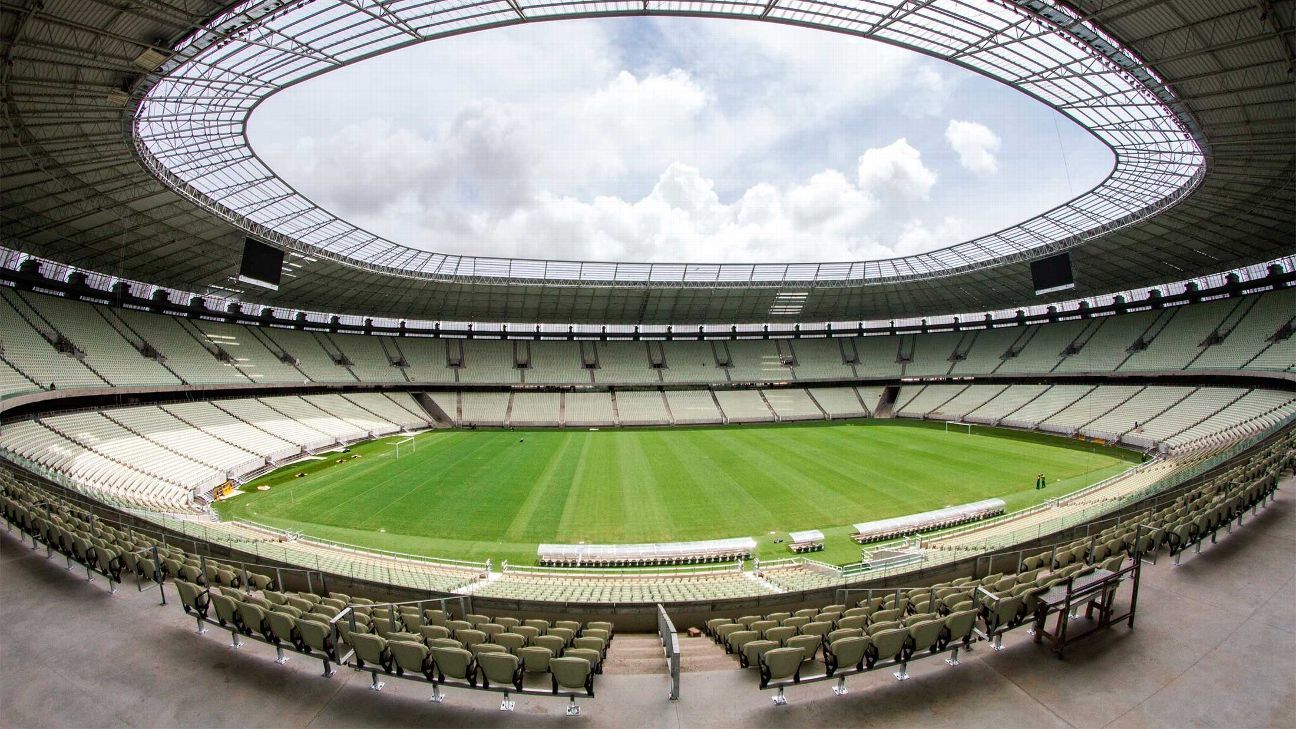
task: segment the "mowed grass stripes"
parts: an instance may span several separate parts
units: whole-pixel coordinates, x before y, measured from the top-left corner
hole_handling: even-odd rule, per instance
[[[849,541],[850,524],[994,497],[1005,498],[1011,511],[1073,491],[1129,468],[1140,458],[1129,451],[1049,436],[977,427],[973,435],[945,431],[942,425],[892,421],[655,429],[473,431],[433,431],[417,437],[417,450],[394,455],[396,437],[359,445],[350,452],[361,457],[337,463],[338,455],[281,469],[244,487],[248,492],[216,505],[226,519],[245,519],[365,546],[445,557],[534,563],[535,545],[544,542],[634,543],[753,536],[759,540],[761,557],[785,556],[786,547],[773,541],[791,530],[819,528],[829,534],[825,560],[842,563],[858,560],[858,547]],[[1043,492],[1033,489],[1037,472],[1045,472],[1049,485]]]

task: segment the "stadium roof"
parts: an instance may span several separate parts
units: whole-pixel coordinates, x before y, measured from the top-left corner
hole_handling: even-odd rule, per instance
[[[526,2],[365,4],[325,0],[241,4],[229,13],[199,0],[145,0],[126,8],[89,0],[34,1],[0,6],[6,63],[3,76],[8,131],[3,158],[3,244],[85,268],[190,290],[230,295],[245,226],[290,250],[294,273],[277,292],[249,291],[246,299],[292,308],[423,319],[626,323],[800,321],[898,317],[1010,307],[1033,300],[1027,260],[1066,247],[1073,252],[1078,288],[1055,296],[1069,298],[1209,273],[1277,257],[1292,250],[1296,218],[1296,79],[1292,78],[1295,2],[1083,2],[1064,7],[1033,0],[997,4],[959,0],[842,6],[791,0],[746,4],[611,3],[530,5]],[[284,85],[381,50],[475,27],[519,23],[548,14],[721,14],[831,27],[914,47],[1004,79],[1071,115],[1114,147],[1120,161],[1111,179],[1062,208],[986,240],[893,261],[830,265],[725,266],[514,261],[429,254],[375,239],[320,211],[261,167],[242,138],[242,123],[257,99]]]

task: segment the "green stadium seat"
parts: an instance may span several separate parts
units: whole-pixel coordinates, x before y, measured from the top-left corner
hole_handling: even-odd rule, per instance
[[[740,667],[755,667],[759,666],[759,657],[769,651],[781,647],[777,641],[767,640],[753,640],[745,644],[739,656]]]
[[[805,660],[814,660],[822,640],[821,636],[811,635],[797,635],[789,638],[785,641],[784,646],[792,648],[801,648],[804,652],[805,656]]]
[[[787,639],[798,634],[797,627],[787,626],[776,626],[765,630],[762,636],[764,639],[778,642],[783,645]]]
[[[515,633],[500,633],[494,637],[494,642],[508,650],[510,653],[517,654],[520,649],[526,646],[527,642],[526,637]]]
[[[564,638],[557,636],[542,635],[537,637],[532,641],[533,645],[548,649],[554,657],[560,657],[567,646]]]
[[[594,650],[581,648],[569,648],[564,651],[563,658],[579,658],[588,661],[593,668],[595,673],[602,673],[602,657],[599,652]]]
[[[840,668],[853,666],[858,670],[863,670],[865,658],[872,644],[869,638],[860,636],[842,637],[824,645],[824,657],[826,669],[826,675],[831,676]]]
[[[407,673],[420,674],[430,681],[435,680],[435,665],[429,649],[422,643],[406,641],[389,641],[388,647],[397,675],[403,675]]]
[[[444,683],[447,678],[466,681],[471,685],[476,686],[476,660],[472,653],[462,648],[432,647],[430,651],[437,670],[437,679],[439,683]]]
[[[549,671],[549,665],[550,659],[555,656],[550,649],[537,646],[528,646],[518,650],[517,655],[522,659],[525,670],[529,673],[545,673]]]

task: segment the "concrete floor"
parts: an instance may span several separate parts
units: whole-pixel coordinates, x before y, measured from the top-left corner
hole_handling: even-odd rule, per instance
[[[0,727],[370,726],[897,727],[1296,727],[1296,494],[1296,480],[1288,479],[1275,504],[1174,569],[1166,558],[1144,570],[1136,629],[1121,627],[1074,645],[1062,661],[1018,630],[997,654],[981,646],[952,669],[936,658],[911,664],[912,680],[900,683],[885,672],[848,678],[849,695],[836,698],[826,682],[788,689],[788,706],[772,706],[770,692],[758,692],[755,671],[738,671],[736,661],[706,640],[685,640],[681,701],[666,701],[668,679],[656,660],[653,638],[620,635],[611,648],[607,673],[596,682],[597,698],[584,700],[580,718],[565,717],[563,700],[518,696],[516,713],[498,712],[499,694],[449,690],[445,704],[429,704],[429,686],[392,678],[380,694],[368,690],[369,676],[344,669],[330,679],[319,676],[319,662],[300,657],[276,666],[272,648],[255,642],[231,651],[227,632],[214,630],[200,637],[175,603],[159,606],[156,589],[139,594],[129,579],[117,595],[109,595],[102,577],[89,584],[58,555],[49,560],[0,529]]]

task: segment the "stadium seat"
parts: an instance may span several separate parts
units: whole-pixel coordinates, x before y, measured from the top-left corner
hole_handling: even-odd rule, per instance
[[[804,652],[805,656],[805,660],[810,661],[814,659],[822,641],[822,637],[815,635],[797,635],[789,638],[784,642],[784,647],[795,648],[801,648]]]
[[[453,637],[461,643],[466,648],[470,650],[476,645],[487,643],[487,635],[483,631],[471,629],[456,630]]]
[[[908,642],[909,636],[908,630],[896,627],[870,634],[871,648],[870,660],[867,665],[871,668],[876,662],[890,660],[898,658]]]
[[[555,656],[550,649],[538,646],[530,646],[522,648],[517,651],[517,655],[521,658],[526,672],[531,673],[545,673],[549,671],[549,667],[550,659]]]
[[[583,690],[590,697],[594,697],[594,672],[590,662],[582,658],[555,658],[550,661],[550,672],[552,679],[552,691],[556,696],[561,688],[567,691],[578,691]],[[569,716],[580,714],[573,694],[567,710]]]
[[[558,657],[562,655],[566,647],[566,641],[560,636],[541,635],[531,641],[533,645],[549,650],[553,656]]]
[[[450,638],[450,630],[444,626],[436,625],[424,625],[419,627],[418,632],[424,641],[439,638]]]
[[[347,640],[354,650],[359,667],[363,668],[366,663],[379,667],[386,673],[391,673],[393,666],[391,654],[387,648],[387,640],[380,636],[372,634],[365,634],[353,632],[348,636]]]
[[[435,665],[430,651],[424,644],[408,641],[389,641],[388,647],[397,675],[403,675],[407,673],[420,674],[430,681],[435,680]]]
[[[526,646],[527,640],[525,636],[514,633],[501,633],[494,636],[494,642],[503,647],[511,653],[517,654],[520,649]]]
[[[739,656],[740,667],[755,667],[759,666],[759,659],[761,655],[771,650],[781,647],[777,641],[769,640],[753,640],[745,644]]]
[[[761,638],[761,634],[754,630],[747,630],[745,631],[739,631],[729,634],[726,645],[727,652],[741,655],[742,647],[747,643]]]
[[[524,670],[518,657],[507,653],[487,653],[478,656],[478,669],[483,687],[490,687],[492,681],[498,686],[511,686],[518,691],[523,690]],[[501,705],[501,710],[512,711],[515,703],[510,699],[506,690]]]
[[[473,654],[462,648],[434,647],[429,649],[437,669],[437,679],[439,683],[444,683],[447,678],[466,681],[472,686],[476,686],[476,660]]]
[[[179,579],[175,584],[185,612],[195,614],[196,618],[201,619],[206,617],[210,603],[208,593],[197,585]]]
[[[790,678],[795,682],[800,682],[800,672],[804,657],[804,651],[800,648],[778,648],[764,653],[760,659],[760,687],[764,688],[774,681],[781,681]],[[787,702],[781,685],[779,691],[773,700],[776,705],[781,705]]]
[[[865,637],[844,637],[825,644],[824,649],[824,657],[826,668],[826,675],[831,676],[841,667],[855,666],[859,671],[864,669],[864,661],[871,644],[870,639]]]
[[[603,660],[601,654],[595,650],[583,648],[567,648],[563,654],[564,658],[569,657],[582,658],[586,660],[591,664],[595,673],[602,673]]]

